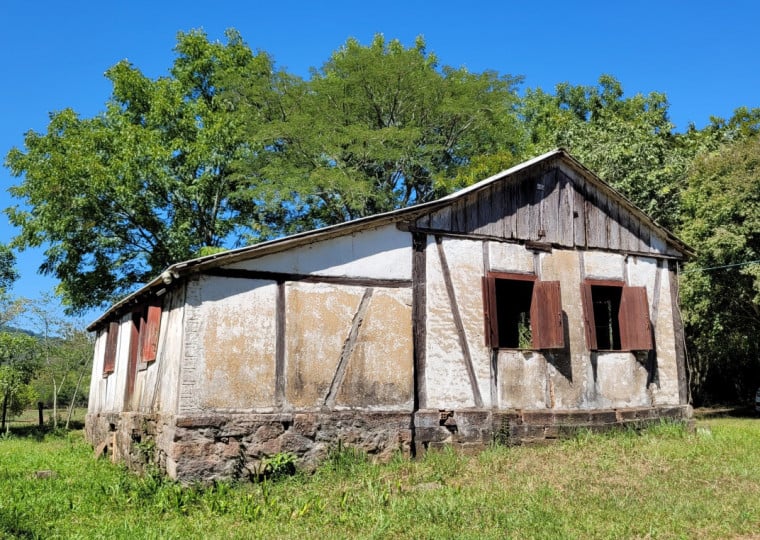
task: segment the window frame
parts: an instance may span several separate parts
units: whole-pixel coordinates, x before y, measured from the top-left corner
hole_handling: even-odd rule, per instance
[[[585,279],[581,284],[581,298],[582,302],[586,343],[589,350],[601,352],[622,352],[645,351],[654,349],[653,333],[649,313],[649,306],[646,287],[640,286],[631,286],[620,280]],[[593,298],[593,287],[615,287],[620,289],[620,303],[616,314],[620,340],[620,348],[600,349],[598,343]]]
[[[542,281],[534,274],[529,274],[489,271],[483,278],[484,334],[486,346],[492,349],[514,350],[523,351],[561,349],[565,347],[564,330],[564,320],[561,301],[561,290],[559,281]],[[499,338],[498,301],[496,290],[496,280],[531,282],[533,285],[529,310],[530,316],[531,340],[531,348],[508,347],[502,345]]]

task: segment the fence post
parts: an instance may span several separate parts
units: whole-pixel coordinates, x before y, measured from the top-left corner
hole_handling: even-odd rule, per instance
[[[43,411],[43,402],[39,401],[38,404],[38,417],[39,425],[41,428],[44,424]]]

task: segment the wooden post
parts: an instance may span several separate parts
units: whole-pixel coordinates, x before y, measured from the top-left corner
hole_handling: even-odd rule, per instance
[[[39,401],[38,404],[38,417],[39,425],[41,428],[44,424],[43,411],[43,402]]]

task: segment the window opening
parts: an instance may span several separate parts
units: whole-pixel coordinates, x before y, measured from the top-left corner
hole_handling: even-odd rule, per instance
[[[620,350],[624,351],[649,350],[654,349],[653,332],[649,317],[649,306],[645,287],[626,285],[622,282],[596,282],[589,280],[581,285],[587,344],[590,350],[611,351]]]
[[[532,333],[530,315],[533,290],[533,282],[507,279],[496,279],[495,287],[498,329],[499,347],[527,349],[532,348]]]
[[[608,286],[592,286],[591,289],[597,344],[597,348],[603,350],[621,350],[620,325],[618,316],[620,309],[620,304],[622,287]]]
[[[527,349],[551,349],[564,347],[564,330],[559,281],[541,281],[530,275],[491,272],[484,279],[485,338],[487,346],[494,348]]]

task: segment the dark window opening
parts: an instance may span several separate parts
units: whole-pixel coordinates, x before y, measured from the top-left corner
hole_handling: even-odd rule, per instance
[[[487,346],[494,348],[525,349],[551,349],[564,347],[564,331],[559,281],[539,281],[532,275],[511,274],[491,272],[484,279],[485,339]]]
[[[597,345],[597,348],[601,350],[621,350],[620,327],[618,316],[620,308],[620,304],[622,287],[598,286],[592,286],[591,289]]]
[[[495,284],[495,290],[498,326],[498,346],[504,348],[513,348],[528,349],[532,348],[532,333],[530,317],[531,303],[533,292],[533,282],[504,279],[496,279]]]
[[[611,351],[621,350],[623,351],[650,350],[654,348],[653,332],[649,316],[649,306],[645,287],[629,286],[621,282],[587,280],[581,286],[585,330],[587,343],[590,350]]]

